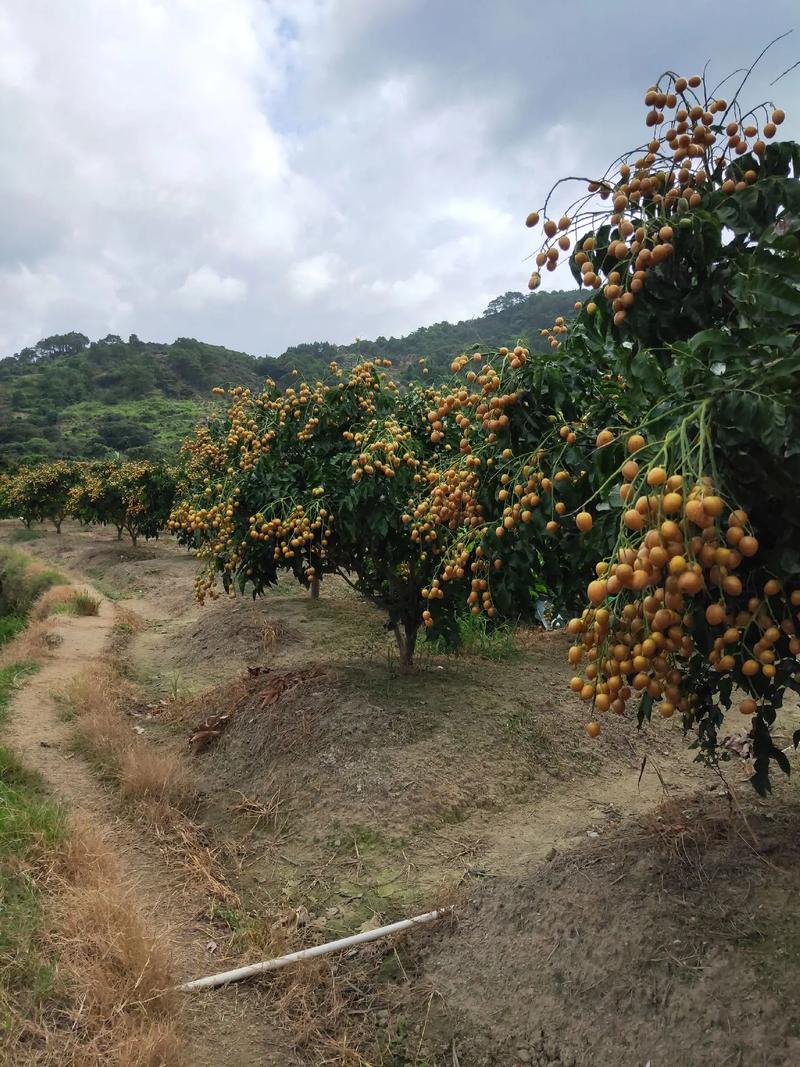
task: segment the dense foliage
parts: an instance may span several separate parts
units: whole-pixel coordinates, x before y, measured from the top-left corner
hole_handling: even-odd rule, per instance
[[[80,467],[65,460],[21,469],[13,475],[3,476],[0,482],[0,515],[21,518],[28,527],[33,521],[52,521],[58,532],[67,513],[70,491],[80,478]]]
[[[404,666],[409,665],[421,621],[437,634],[456,636],[456,617],[467,602],[474,610],[478,592],[491,618],[496,615],[493,594],[506,614],[525,615],[534,601],[516,595],[520,579],[531,593],[553,588],[576,591],[574,562],[565,543],[559,552],[536,553],[536,536],[545,529],[539,513],[530,525],[531,542],[528,548],[486,532],[484,515],[492,513],[507,476],[504,459],[497,463],[490,418],[478,423],[480,435],[467,449],[456,421],[441,429],[429,417],[451,398],[447,390],[417,387],[402,393],[386,375],[387,360],[363,363],[347,373],[332,365],[332,382],[279,389],[271,382],[261,396],[235,388],[229,409],[215,422],[200,428],[189,445],[188,488],[173,517],[173,526],[208,564],[198,580],[197,595],[213,594],[218,574],[227,590],[251,588],[258,594],[285,568],[305,583],[335,571],[354,583],[361,592],[386,608]],[[497,357],[499,372],[478,352],[469,361],[482,369],[473,399],[488,398],[513,371],[504,356]],[[545,360],[540,366],[540,395],[545,398],[552,375],[553,402],[570,403],[562,371]],[[489,559],[468,560],[486,538],[490,545],[495,576],[488,575]],[[439,596],[444,579],[462,590],[461,600]],[[536,426],[550,426],[546,416],[537,415]],[[510,577],[498,573],[506,561]],[[572,551],[579,554],[577,530]]]
[[[125,530],[135,546],[139,537],[156,538],[167,524],[175,495],[175,472],[164,465],[139,461],[126,463],[106,463],[86,465],[81,469],[81,476],[70,492],[68,504],[69,513],[84,523],[115,526],[119,540]]]
[[[0,469],[55,458],[115,458],[122,452],[129,458],[153,458],[173,451],[202,415],[205,405],[201,399],[212,385],[221,382],[259,382],[261,374],[254,359],[245,354],[183,338],[170,345],[144,343],[132,335],[126,343],[114,335],[92,343],[81,333],[46,338],[35,346],[0,361]]]

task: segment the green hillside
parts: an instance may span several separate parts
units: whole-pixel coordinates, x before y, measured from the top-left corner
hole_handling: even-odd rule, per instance
[[[57,457],[100,458],[120,452],[131,458],[156,456],[174,449],[211,403],[209,391],[213,385],[239,383],[256,386],[264,375],[253,356],[182,337],[171,344],[143,343],[134,335],[126,342],[113,335],[92,343],[80,332],[51,337],[0,362],[0,466],[10,467],[20,462]]]
[[[500,346],[522,340],[536,348],[541,342],[537,330],[552,324],[555,317],[572,313],[577,292],[548,292],[535,294],[507,293],[492,302],[481,317],[453,324],[444,322],[419,329],[402,338],[382,337],[344,346],[323,342],[295,345],[276,358],[259,357],[183,337],[170,344],[142,342],[133,334],[126,342],[114,334],[95,342],[78,332],[49,337],[0,362],[0,469],[52,458],[105,458],[119,453],[129,458],[154,458],[174,452],[185,435],[212,408],[211,387],[239,384],[257,388],[267,375],[287,385],[295,369],[302,378],[324,377],[332,360],[347,365],[376,355],[393,359],[398,377],[405,382],[421,374],[420,359],[425,358],[431,380],[447,375],[453,356],[475,344]]]

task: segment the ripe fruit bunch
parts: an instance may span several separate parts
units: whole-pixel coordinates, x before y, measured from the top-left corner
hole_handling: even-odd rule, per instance
[[[643,695],[644,714],[648,714],[652,701],[658,701],[661,715],[669,718],[677,709],[690,719],[699,697],[690,688],[697,673],[695,657],[705,657],[708,668],[720,675],[730,675],[749,695],[741,704],[743,713],[756,714],[760,682],[775,679],[782,664],[795,671],[800,644],[797,635],[797,610],[800,593],[788,590],[774,577],[759,586],[760,572],[753,564],[759,548],[745,512],[728,506],[708,476],[688,485],[681,474],[668,475],[663,467],[649,467],[642,482],[637,463],[629,461],[622,470],[626,480],[619,489],[642,489],[624,515],[625,526],[636,534],[619,547],[614,557],[597,565],[597,577],[586,589],[591,606],[567,628],[581,640],[570,648],[569,663],[585,665],[583,675],[574,677],[570,687],[597,710],[623,714],[632,695]],[[590,724],[590,733],[597,734],[596,724]]]
[[[525,223],[532,228],[542,221],[543,239],[535,258],[537,267],[528,283],[533,290],[541,284],[540,269],[555,270],[562,256],[568,255],[573,273],[580,284],[601,291],[615,326],[621,328],[643,289],[651,271],[672,258],[680,229],[693,229],[692,213],[706,208],[719,195],[726,196],[743,191],[771,173],[764,165],[768,144],[786,118],[782,109],[764,103],[745,113],[736,97],[730,102],[710,92],[701,76],[682,77],[667,71],[644,93],[648,139],[644,148],[624,155],[600,178],[588,181],[586,194],[578,198],[557,220],[546,213],[552,192],[541,210],[530,213]],[[585,306],[590,317],[598,310],[596,300]]]
[[[656,705],[663,718],[682,713],[685,728],[697,727],[702,757],[717,758],[717,732],[724,719],[718,704],[731,708],[735,689],[741,712],[751,718],[751,735],[761,739],[755,785],[763,788],[769,759],[786,760],[768,736],[787,687],[800,690],[797,675],[800,670],[800,573],[779,577],[763,564],[762,549],[748,513],[728,501],[717,474],[703,472],[707,462],[714,468],[714,436],[707,399],[650,445],[641,433],[625,435],[625,450],[631,455],[617,467],[621,519],[619,539],[611,556],[596,565],[596,577],[587,586],[588,607],[567,626],[577,639],[568,652],[569,663],[578,669],[569,686],[597,712],[623,715],[631,701],[636,700],[640,724]],[[623,442],[609,429],[597,434],[597,450],[619,449]],[[593,717],[586,729],[593,738],[600,733],[600,723]]]
[[[647,144],[621,156],[596,180],[563,178],[527,223],[544,227],[532,287],[566,255],[574,276],[593,291],[566,331],[547,330],[547,340],[565,368],[580,360],[595,366],[598,380],[609,384],[608,414],[586,398],[585,424],[600,416],[615,428],[602,431],[586,464],[589,492],[574,521],[600,549],[601,568],[589,588],[590,606],[571,623],[579,642],[569,655],[585,668],[571,684],[599,710],[621,711],[635,697],[644,716],[655,700],[668,715],[678,710],[696,733],[702,758],[716,760],[718,735],[734,693],[750,719],[748,748],[753,754],[755,788],[768,790],[770,761],[789,767],[769,733],[787,688],[798,688],[796,599],[800,583],[800,455],[796,443],[800,427],[796,393],[800,303],[800,145],[776,137],[786,117],[771,101],[747,109],[740,99],[752,66],[724,100],[698,76],[686,78],[668,71],[645,91]],[[563,181],[587,181],[588,189],[558,217],[547,208]],[[605,546],[599,534],[613,526],[616,533]]]

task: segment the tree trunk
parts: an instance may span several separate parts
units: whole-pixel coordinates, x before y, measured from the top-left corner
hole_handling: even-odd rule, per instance
[[[63,519],[61,518],[55,518],[51,521],[53,521],[57,534],[61,535],[61,526]]]
[[[311,580],[310,587],[310,597],[315,600],[320,598],[320,581],[319,577],[315,575]]]
[[[124,526],[116,525],[117,533],[117,540],[121,542],[123,536]]]
[[[394,622],[392,626],[398,648],[400,673],[407,673],[411,671],[413,666],[413,660],[419,624],[417,619],[407,618],[401,622]]]
[[[23,518],[23,522],[26,529],[31,529],[32,523],[33,520],[29,518]]]

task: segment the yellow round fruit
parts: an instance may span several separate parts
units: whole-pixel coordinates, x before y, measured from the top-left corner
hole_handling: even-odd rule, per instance
[[[576,516],[576,526],[583,534],[591,530],[593,525],[593,519],[591,514],[585,511],[581,511]]]

